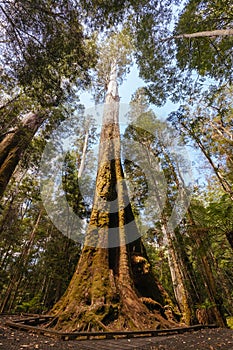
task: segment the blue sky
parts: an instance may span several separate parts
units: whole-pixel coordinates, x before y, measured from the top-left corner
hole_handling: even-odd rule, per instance
[[[134,64],[131,68],[130,72],[125,79],[123,83],[119,88],[119,94],[121,99],[121,103],[124,104],[129,104],[130,101],[132,96],[139,87],[146,86],[146,83],[139,77],[139,73],[136,64]],[[156,115],[159,119],[165,119],[168,115],[171,112],[177,109],[178,106],[169,101],[163,106],[164,107],[159,108],[154,105],[151,105],[151,107],[154,111]],[[94,103],[91,96],[88,92],[86,92],[80,95],[80,102],[83,103],[87,110],[88,107],[89,108],[94,107]]]

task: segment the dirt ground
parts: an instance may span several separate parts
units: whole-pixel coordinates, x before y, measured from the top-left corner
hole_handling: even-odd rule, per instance
[[[187,333],[180,335],[160,336],[149,338],[126,339],[108,340],[69,341],[64,341],[30,333],[9,328],[5,325],[6,317],[0,317],[0,350],[23,350],[27,349],[32,350],[36,349],[43,350],[82,350],[87,349],[110,350],[114,349],[125,350],[129,349],[146,350],[218,350],[233,350],[233,330],[220,328],[212,329],[208,329]]]

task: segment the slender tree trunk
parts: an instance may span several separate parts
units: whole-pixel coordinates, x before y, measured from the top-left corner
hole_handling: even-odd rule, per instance
[[[205,37],[209,37],[226,36],[232,36],[233,34],[233,29],[220,29],[222,30],[218,30],[206,31],[193,33],[187,34],[182,34],[174,37],[177,38],[190,38]]]
[[[0,143],[0,199],[3,195],[9,181],[15,169],[18,164],[23,153],[32,139],[34,135],[41,125],[46,118],[45,114],[33,113],[31,112],[25,116],[21,123],[21,125],[14,130],[14,132],[6,134],[2,141]]]
[[[168,261],[172,279],[175,297],[183,317],[184,322],[188,325],[195,324],[196,322],[195,311],[194,313],[195,306],[199,300],[199,295],[197,286],[195,282],[194,273],[193,269],[185,251],[185,248],[181,241],[181,237],[177,240],[178,232],[175,232],[168,227],[168,219],[163,211],[163,207],[157,186],[156,178],[152,175],[154,183],[154,193],[158,204],[162,213],[161,216],[162,230],[168,249]],[[174,167],[164,145],[160,143],[161,150],[164,156],[172,174],[178,191],[181,185],[180,184]],[[151,165],[150,152],[147,152],[148,161]],[[171,206],[167,197],[167,207]]]
[[[0,308],[0,312],[4,312],[8,310],[9,311],[12,306],[17,292],[23,277],[25,267],[26,267],[31,249],[32,246],[34,242],[36,232],[38,228],[41,218],[43,209],[42,208],[39,212],[39,213],[33,228],[30,234],[29,240],[26,244],[23,251],[22,252],[18,262],[15,270],[12,276],[8,286],[2,303],[1,304]]]
[[[221,301],[217,295],[216,284],[211,266],[210,265],[208,258],[203,249],[202,236],[204,232],[200,229],[195,229],[195,222],[193,218],[192,213],[190,209],[188,209],[188,217],[192,228],[194,228],[193,233],[193,237],[197,246],[197,250],[201,251],[201,255],[200,257],[201,263],[200,270],[202,271],[205,287],[209,300],[213,305],[208,315],[208,311],[206,317],[207,319],[207,323],[212,323],[214,318],[214,322],[216,322],[219,327],[226,327],[226,322],[221,310]]]
[[[208,161],[214,172],[220,184],[225,192],[230,196],[231,200],[233,200],[233,191],[232,187],[229,183],[224,177],[219,170],[218,167],[216,167],[209,153],[204,146],[200,139],[193,133],[182,123],[181,125],[186,129],[189,134],[194,140],[204,155]]]
[[[89,132],[89,123],[87,123],[85,137],[83,147],[81,159],[80,165],[78,173],[78,178],[81,178],[82,176],[82,174],[84,170],[86,156],[88,144]]]
[[[116,67],[113,63],[106,99],[100,142],[98,171],[97,175],[95,196],[89,225],[83,250],[75,273],[65,294],[55,306],[52,311],[55,316],[54,323],[56,328],[66,331],[109,329],[142,329],[159,326],[164,327],[170,327],[175,323],[165,318],[163,308],[164,296],[151,272],[146,254],[137,229],[129,200],[120,158],[120,136],[118,119],[119,99],[116,78]]]

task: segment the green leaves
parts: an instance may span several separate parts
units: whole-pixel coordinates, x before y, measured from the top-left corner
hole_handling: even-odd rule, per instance
[[[186,69],[190,70],[195,69],[201,76],[208,76],[221,82],[224,80],[232,81],[232,58],[233,36],[218,36],[216,37],[208,37],[188,39],[176,39],[177,51],[176,56],[179,68],[182,70]],[[232,28],[233,20],[233,5],[228,1],[213,1],[191,0],[184,8],[175,27],[174,34],[195,33],[205,31],[210,31],[220,29],[228,29]]]
[[[134,43],[136,47],[136,57],[140,70],[140,75],[148,84],[147,91],[151,102],[159,106],[166,102],[168,98],[174,102],[178,102],[187,97],[197,93],[201,94],[206,87],[210,85],[209,78],[215,79],[215,84],[223,84],[225,81],[232,83],[232,67],[233,63],[232,58],[233,37],[230,35],[222,36],[220,35],[211,37],[211,31],[232,28],[233,14],[232,4],[224,1],[213,1],[191,0],[185,4],[181,13],[176,17],[176,13],[179,9],[164,1],[159,4],[162,6],[153,8],[145,7],[143,12],[138,16],[138,20],[131,29],[134,39]],[[182,37],[183,34],[188,34],[193,33],[193,37],[187,38]],[[206,34],[198,35],[204,31],[208,31]],[[197,32],[198,37],[194,37]]]
[[[98,57],[98,61],[95,67],[94,80],[93,84],[94,98],[96,102],[104,101],[104,95],[106,92],[107,88],[110,78],[111,66],[114,61],[117,66],[117,75],[118,83],[122,83],[125,76],[129,71],[129,68],[132,63],[132,54],[133,50],[132,39],[125,27],[120,31],[112,32],[107,38],[103,38],[99,43]]]
[[[7,61],[6,67],[9,73],[16,77],[18,81],[25,89],[28,95],[36,96],[42,105],[57,104],[64,94],[64,84],[69,78],[69,83],[78,83],[80,88],[86,86],[88,82],[88,71],[93,65],[95,61],[95,52],[93,44],[84,33],[81,23],[80,14],[80,7],[76,6],[72,1],[62,1],[50,2],[42,0],[35,2],[24,0],[15,3],[9,2],[5,2],[1,5],[2,15],[1,19],[4,24],[4,35],[9,45],[2,44],[5,55],[1,57],[3,63]]]

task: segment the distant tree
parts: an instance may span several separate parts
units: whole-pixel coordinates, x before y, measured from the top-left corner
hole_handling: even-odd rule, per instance
[[[222,187],[225,192],[233,199],[232,167],[233,163],[233,159],[232,146],[233,142],[232,121],[232,113],[231,88],[226,88],[223,90],[206,97],[202,102],[195,100],[191,100],[189,105],[187,104],[182,105],[176,112],[171,113],[169,119],[177,129],[184,139],[188,142],[193,142],[195,146],[200,149],[205,158]]]
[[[136,117],[136,120],[126,129],[125,136],[127,138],[126,147],[132,148],[131,141],[142,144],[145,149],[142,157],[148,160],[144,163],[144,168],[149,165],[153,180],[153,194],[150,193],[150,203],[149,208],[144,208],[144,198],[141,199],[142,194],[135,191],[133,197],[136,201],[136,205],[139,196],[140,206],[146,221],[153,223],[163,236],[163,244],[167,249],[168,259],[175,296],[181,312],[186,323],[188,324],[197,322],[195,311],[196,305],[200,304],[204,301],[202,294],[205,293],[213,305],[212,313],[207,316],[210,322],[214,319],[219,325],[224,326],[224,316],[217,296],[216,283],[211,268],[211,263],[203,252],[201,263],[204,282],[199,283],[194,267],[187,252],[186,241],[185,236],[188,236],[188,226],[181,222],[181,224],[177,223],[176,228],[171,226],[171,218],[174,213],[174,209],[179,212],[181,204],[180,202],[176,208],[177,197],[182,203],[182,193],[185,198],[184,193],[190,191],[186,186],[182,177],[183,170],[180,168],[187,166],[181,154],[177,154],[178,138],[178,134],[171,130],[168,123],[159,121],[146,103],[145,94],[141,89],[137,91],[131,104],[133,108],[129,114],[131,118]],[[187,202],[187,208],[190,225],[194,226],[197,231],[195,238],[198,249],[202,249],[202,241],[199,236],[198,229],[192,217],[192,215]],[[130,177],[135,183],[134,188],[143,188],[142,182],[149,181],[144,177],[134,179],[132,171],[135,168],[130,168],[130,164],[126,164],[126,169],[131,171]],[[161,189],[161,182],[157,164],[160,164],[160,171],[164,173],[167,186]],[[153,167],[153,156],[157,159],[156,165],[157,169]],[[158,205],[157,211],[154,202]],[[154,194],[155,200],[152,197]]]

